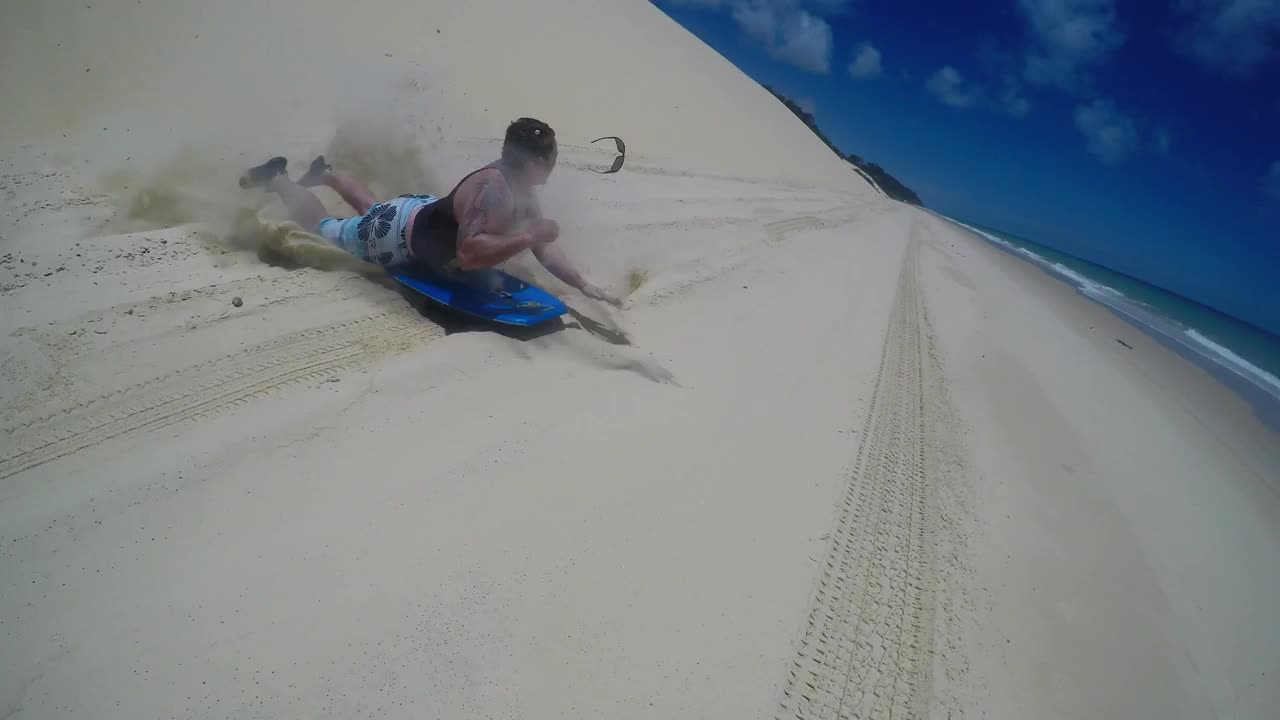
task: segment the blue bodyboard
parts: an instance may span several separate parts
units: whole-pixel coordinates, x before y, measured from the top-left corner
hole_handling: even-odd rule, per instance
[[[443,273],[393,273],[392,277],[409,289],[453,311],[486,321],[503,325],[522,327],[533,327],[566,314],[567,308],[559,299],[542,289],[524,282],[513,276],[497,270],[478,270],[474,271]]]

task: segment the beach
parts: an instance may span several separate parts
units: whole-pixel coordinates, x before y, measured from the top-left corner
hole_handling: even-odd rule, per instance
[[[1276,440],[1247,402],[1152,338],[1038,270],[978,241],[956,239],[924,266],[944,301],[929,303],[948,372],[948,391],[964,417],[980,528],[970,539],[976,576],[993,578],[988,611],[999,631],[988,628],[983,663],[999,657],[989,708],[992,716],[1265,717],[1274,705],[1274,638],[1257,630],[1270,624],[1256,599],[1274,594],[1273,558],[1277,501]]]
[[[0,86],[15,102],[0,163],[4,438],[0,439],[0,716],[17,719],[186,717],[1263,718],[1280,702],[1280,630],[1270,611],[1280,593],[1280,441],[1231,390],[1095,302],[947,220],[884,197],[765,91],[646,2],[442,3],[144,3],[99,0],[89,5],[21,2],[4,30]],[[506,268],[559,294],[575,311],[558,332],[515,338],[413,306],[384,277],[334,256],[235,180],[243,168],[281,152],[297,172],[318,152],[368,179],[378,193],[447,193],[453,181],[497,156],[505,123],[526,114],[550,122],[561,141],[560,165],[540,197],[569,255],[624,304],[615,310],[558,283],[527,257]],[[591,139],[622,135],[630,150],[622,173],[599,176],[614,154]],[[474,57],[482,40],[506,50]],[[373,17],[380,32],[354,40]]]

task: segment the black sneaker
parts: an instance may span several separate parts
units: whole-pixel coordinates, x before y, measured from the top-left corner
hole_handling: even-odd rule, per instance
[[[297,184],[306,187],[311,187],[325,184],[323,178],[332,170],[331,165],[328,164],[323,155],[319,155],[311,163],[306,173],[298,178]]]
[[[250,168],[239,178],[239,184],[241,188],[264,187],[272,179],[277,176],[286,174],[287,159],[283,157],[274,157],[261,165]]]

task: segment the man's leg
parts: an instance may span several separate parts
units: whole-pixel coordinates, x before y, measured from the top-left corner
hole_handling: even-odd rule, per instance
[[[365,184],[354,178],[343,174],[334,173],[321,154],[312,162],[308,171],[298,179],[298,184],[304,187],[312,187],[321,185],[328,186],[336,192],[361,215],[366,214],[373,205],[377,202],[372,192]]]
[[[316,232],[322,220],[330,215],[320,200],[309,190],[294,182],[285,175],[279,175],[267,181],[266,189],[277,194],[284,204],[292,220],[309,232]]]
[[[242,188],[260,187],[277,194],[285,205],[291,219],[309,232],[316,232],[320,222],[329,215],[320,200],[310,191],[288,179],[286,168],[287,162],[284,157],[274,157],[261,165],[248,169],[241,177],[239,183]]]

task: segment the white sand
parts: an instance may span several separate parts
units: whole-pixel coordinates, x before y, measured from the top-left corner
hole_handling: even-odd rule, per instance
[[[1152,339],[1033,268],[932,217],[922,224],[933,242],[922,258],[930,314],[946,366],[948,390],[964,420],[977,521],[970,537],[975,606],[986,627],[967,630],[973,669],[991,680],[986,706],[993,717],[1272,717],[1280,701],[1280,626],[1273,614],[1279,594],[1280,444],[1238,397]]]
[[[1264,717],[1277,703],[1279,627],[1268,614],[1277,596],[1277,441],[1222,387],[1063,287],[926,214],[883,199],[755,84],[644,2],[440,3],[22,2],[0,30],[0,89],[8,99],[0,161],[0,329],[4,436],[0,444],[0,717],[888,717]],[[524,342],[489,332],[449,333],[382,284],[349,270],[286,269],[263,263],[254,249],[300,242],[285,226],[237,225],[256,200],[234,189],[237,169],[282,151],[298,166],[320,149],[385,192],[442,192],[458,174],[492,158],[504,123],[526,113],[552,122],[566,147],[543,204],[565,226],[562,241],[597,281],[629,297],[619,313],[556,286],[525,259],[512,266],[561,291],[582,316],[557,333]],[[612,155],[584,143],[606,133],[625,136],[633,153],[623,174],[593,175]]]

